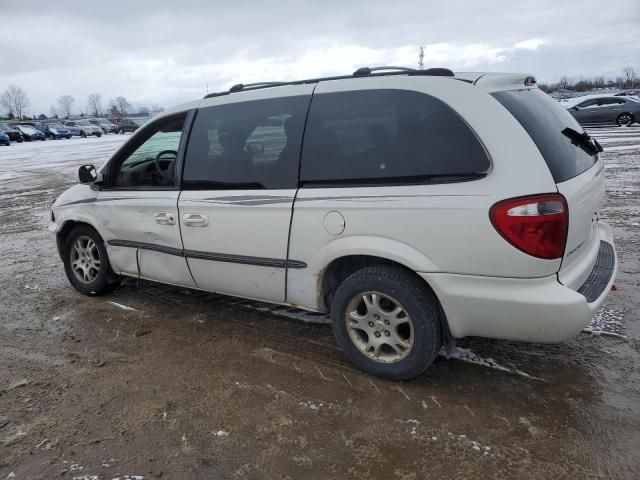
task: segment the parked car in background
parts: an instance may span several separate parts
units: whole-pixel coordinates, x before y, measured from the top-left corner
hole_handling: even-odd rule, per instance
[[[4,145],[9,146],[11,142],[9,137],[7,134],[0,130],[0,145]]]
[[[46,135],[31,125],[27,124],[19,124],[15,126],[21,133],[25,141],[33,141],[37,140],[46,141]]]
[[[9,136],[10,140],[16,142],[20,143],[24,141],[22,134],[17,128],[6,123],[0,123],[0,130]]]
[[[50,231],[57,233],[57,245],[70,283],[87,296],[113,291],[123,275],[329,313],[337,343],[356,365],[373,375],[404,380],[417,376],[433,361],[443,345],[452,349],[456,338],[476,336],[538,342],[563,341],[579,333],[599,309],[613,285],[617,264],[611,231],[600,215],[606,190],[601,148],[563,107],[536,87],[535,78],[524,74],[454,74],[446,68],[377,73],[364,67],[351,75],[257,87],[237,86],[224,96],[214,95],[163,112],[145,125],[98,171],[89,164],[79,168],[80,183],[63,193],[52,206]]]
[[[70,130],[63,127],[60,123],[56,122],[40,122],[34,127],[36,128],[45,134],[46,137],[50,139],[70,139],[72,135]]]
[[[577,98],[572,102],[563,104],[580,124],[616,124],[620,126],[629,125],[640,120],[640,101],[627,97],[611,95],[603,96],[590,96],[587,98]]]
[[[102,129],[88,121],[89,120],[67,120],[64,124],[64,126],[70,129],[74,135],[78,135],[84,138],[88,136],[95,136],[100,137],[102,134]]]
[[[640,89],[631,89],[633,90],[628,90],[621,92],[615,94],[615,96],[621,96],[630,97],[628,96],[636,97],[640,97]]]
[[[119,121],[118,126],[118,133],[123,134],[128,132],[131,133],[137,130],[143,123],[137,119],[124,118]]]
[[[106,119],[102,118],[97,118],[93,119],[88,119],[88,121],[97,126],[101,128],[104,134],[113,133],[118,133],[118,126],[110,121]]]

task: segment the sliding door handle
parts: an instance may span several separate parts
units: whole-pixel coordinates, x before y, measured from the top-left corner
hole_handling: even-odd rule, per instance
[[[173,215],[165,212],[160,212],[155,214],[154,219],[155,217],[155,222],[162,225],[174,225],[175,223],[175,219]]]
[[[208,225],[209,223],[207,216],[202,214],[192,213],[194,214],[183,214],[183,222],[186,226],[199,227],[203,227]]]

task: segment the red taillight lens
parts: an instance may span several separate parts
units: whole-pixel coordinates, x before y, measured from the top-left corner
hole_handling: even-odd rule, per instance
[[[567,237],[568,225],[568,210],[565,198],[559,194],[543,194],[510,199],[498,202],[490,209],[490,219],[495,228],[507,241],[520,250],[535,257],[546,259],[554,259],[563,257]]]

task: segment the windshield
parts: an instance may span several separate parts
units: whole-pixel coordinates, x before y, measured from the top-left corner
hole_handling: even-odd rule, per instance
[[[551,97],[538,89],[507,91],[496,92],[492,94],[518,121],[527,132],[538,148],[545,160],[556,183],[560,183],[577,176],[589,169],[597,162],[597,148],[584,147],[590,138],[570,113]],[[570,131],[577,132],[571,135]]]
[[[85,120],[83,121],[77,121],[78,125],[87,126],[94,126],[89,121]]]
[[[30,126],[20,125],[20,129],[25,132],[30,134],[33,133],[37,132],[37,130]]]
[[[57,123],[47,123],[46,125],[50,128],[64,128],[61,124]]]

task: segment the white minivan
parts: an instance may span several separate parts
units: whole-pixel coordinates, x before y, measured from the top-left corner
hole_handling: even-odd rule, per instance
[[[50,229],[56,233],[58,248],[70,283],[83,294],[98,294],[114,290],[122,275],[329,313],[338,344],[358,368],[391,379],[409,379],[423,372],[442,348],[467,335],[539,342],[563,341],[577,334],[599,308],[614,281],[617,260],[609,227],[599,219],[604,193],[604,170],[598,142],[588,136],[568,112],[536,87],[533,76],[514,74],[455,74],[445,69],[360,69],[350,76],[239,86],[163,112],[138,130],[98,172],[90,164],[79,169],[81,183],[64,192],[53,204]]]

